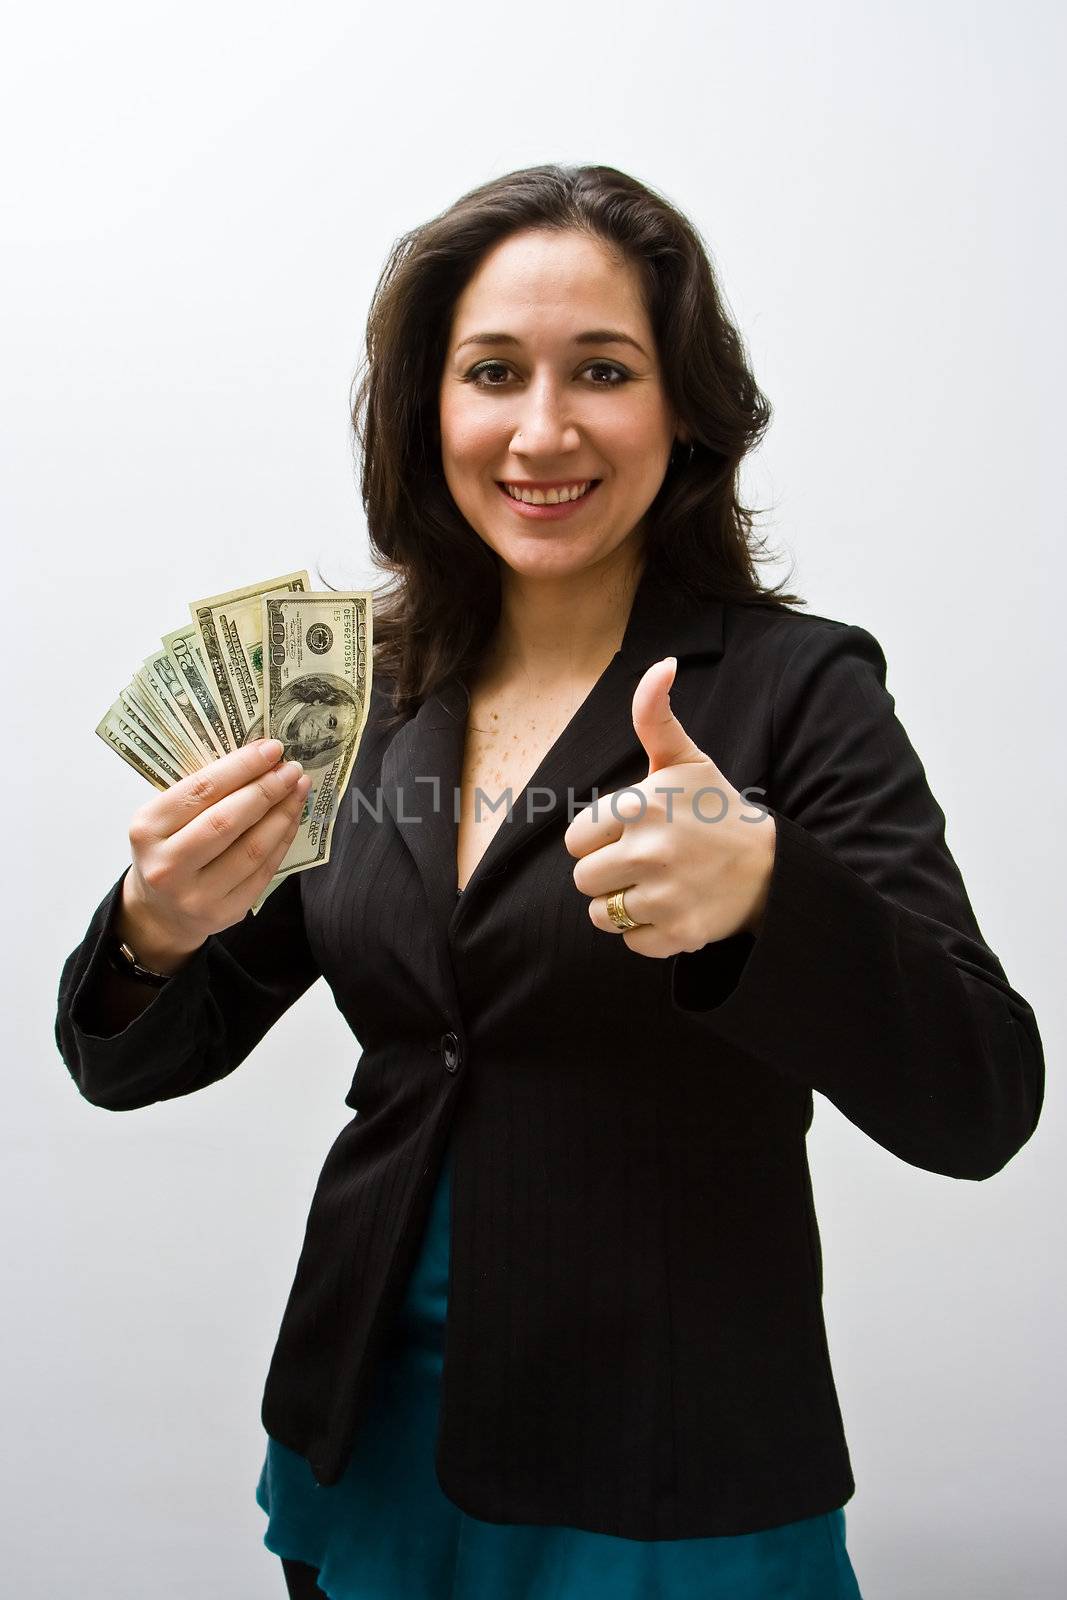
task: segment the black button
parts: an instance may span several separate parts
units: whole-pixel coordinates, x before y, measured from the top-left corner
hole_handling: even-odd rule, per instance
[[[462,1055],[458,1036],[453,1032],[447,1032],[441,1036],[441,1049],[444,1065],[447,1071],[454,1073],[458,1070],[461,1064]]]

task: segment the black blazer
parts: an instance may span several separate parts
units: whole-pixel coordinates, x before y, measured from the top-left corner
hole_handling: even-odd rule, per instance
[[[93,1007],[104,931],[122,888],[117,879],[63,970],[55,1035],[81,1095],[100,1107],[125,1111],[202,1089],[236,1069],[281,1014],[322,974],[363,1051],[345,1102],[353,1111],[326,1156],[264,1390],[262,1420],[269,1434],[308,1458],[319,1483],[336,1483],[359,1436],[370,1379],[404,1291],[448,1138],[455,1143],[448,1322],[436,1467],[445,1494],[487,1522],[558,1524],[640,1539],[738,1534],[826,1512],[855,1490],[823,1329],[821,1255],[805,1148],[815,1089],[902,1161],[959,1179],[993,1176],[1031,1136],[1042,1104],[1044,1060],[1035,1018],[981,935],[920,761],[894,711],[882,649],[869,631],[816,615],[741,604],[682,604],[649,566],[636,593],[623,644],[504,819],[458,901],[455,809],[466,715],[464,686],[453,678],[392,734],[378,725],[388,686],[379,681],[327,866],[286,880],[258,914],[212,938],[124,1031],[101,1038]],[[593,926],[562,840],[572,809],[648,775],[631,719],[633,689],[648,665],[673,652],[679,663],[671,702],[682,724],[740,791],[749,786],[777,818],[776,860],[762,927],[663,961],[645,957]]]

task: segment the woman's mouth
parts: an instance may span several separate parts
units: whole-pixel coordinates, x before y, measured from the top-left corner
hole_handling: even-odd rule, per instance
[[[577,482],[544,490],[519,484],[509,484],[499,481],[497,486],[517,514],[535,520],[560,520],[573,514],[591,497],[601,480],[578,480]]]

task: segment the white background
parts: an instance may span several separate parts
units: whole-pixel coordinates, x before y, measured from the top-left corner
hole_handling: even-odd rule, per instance
[[[253,1495],[262,1457],[260,1396],[321,1160],[341,1124],[357,1047],[321,983],[284,1017],[240,1071],[202,1094],[120,1116],[81,1100],[51,1038],[59,967],[128,858],[127,821],[148,790],[92,733],[103,710],[190,599],[304,565],[353,588],[371,579],[346,414],[370,295],[392,240],[488,177],[547,160],[604,162],[635,174],[683,207],[704,235],[776,418],[747,479],[769,537],[813,611],[868,627],[885,647],[897,710],[924,762],[984,934],[1038,1014],[1051,1073],[1043,1121],[1028,1147],[989,1183],[954,1181],[906,1166],[818,1098],[810,1150],[824,1243],[829,1340],[859,1489],[847,1508],[848,1544],[866,1600],[1040,1600],[1063,1592],[1063,805],[1063,405],[1062,22],[1052,3],[730,4],[387,6],[97,2],[24,6],[3,40],[2,410],[9,742],[6,847],[3,1350],[2,1591],[25,1600],[255,1600],[284,1592]]]

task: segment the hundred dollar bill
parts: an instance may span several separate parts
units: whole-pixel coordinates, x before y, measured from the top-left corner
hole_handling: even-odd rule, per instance
[[[212,680],[212,689],[228,725],[230,737],[235,748],[262,734],[263,626],[262,599],[266,596],[309,591],[310,581],[306,571],[296,572],[191,603],[190,610]]]
[[[264,690],[264,732],[283,741],[283,759],[298,759],[312,780],[298,832],[268,891],[290,874],[328,862],[334,822],[353,767],[367,717],[371,684],[373,636],[373,595],[367,591],[266,596],[262,602],[265,657]]]

